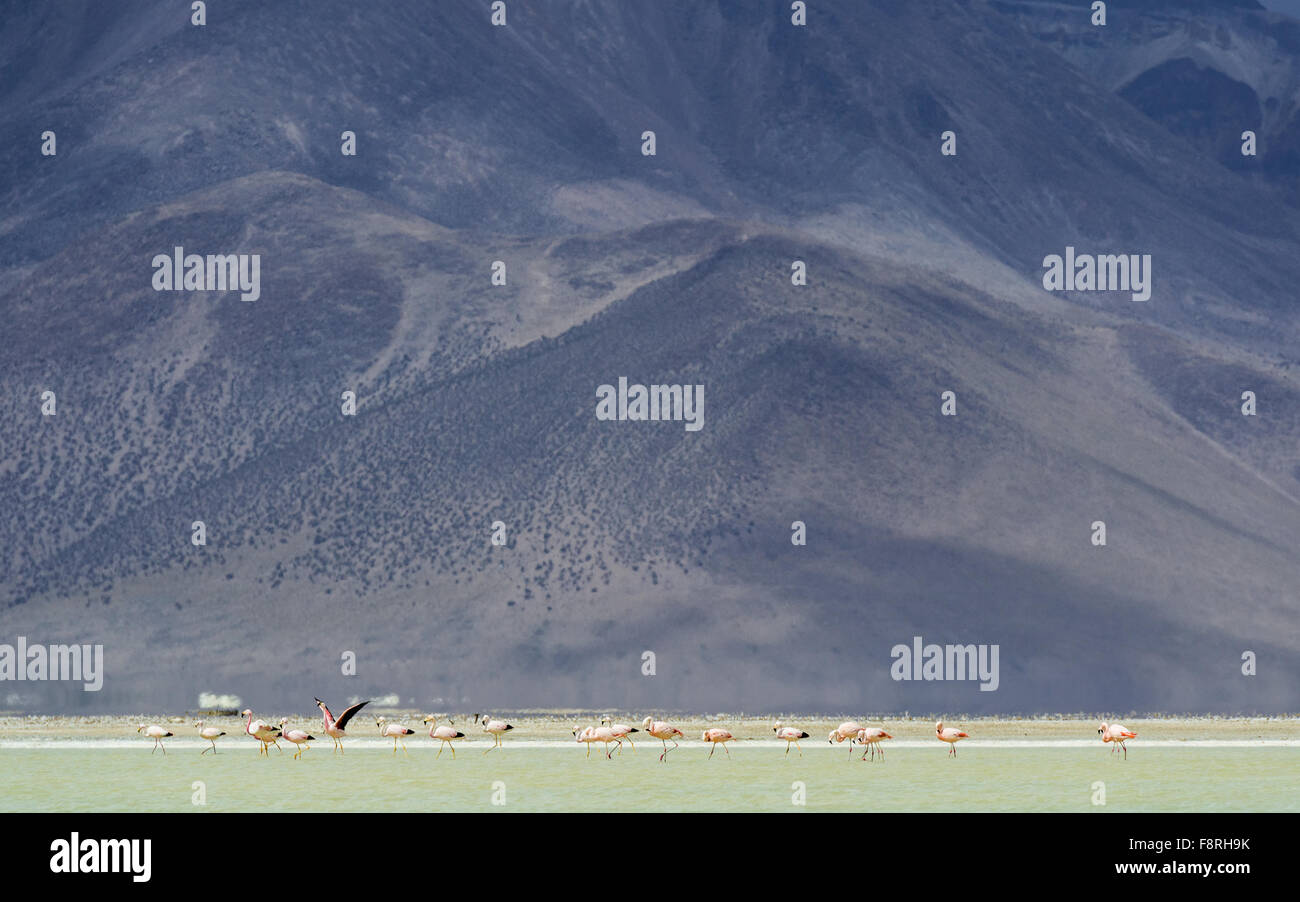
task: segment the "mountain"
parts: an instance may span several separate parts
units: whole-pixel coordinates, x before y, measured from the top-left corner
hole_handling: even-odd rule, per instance
[[[1099,83],[1113,91],[1204,154],[1246,178],[1266,185],[1293,205],[1300,203],[1300,28],[1300,19],[1268,11],[1255,2],[1227,3],[1148,2],[1111,6],[1115,12],[1104,32],[1090,25],[1085,15],[1063,21],[1055,4],[1001,0],[997,10],[1021,21],[1025,28]],[[1257,155],[1242,155],[1242,131],[1256,132]]]
[[[1300,446],[1296,304],[1300,213],[1284,193],[1155,114],[1180,96],[1144,108],[1126,82],[1100,77],[1046,25],[1077,31],[1077,9],[1022,3],[813,3],[806,28],[790,25],[789,4],[604,2],[508,6],[508,25],[493,28],[484,4],[212,4],[202,28],[168,4],[9,4],[0,20],[0,126],[7,135],[0,172],[4,342],[0,344],[0,641],[103,643],[108,666],[103,692],[30,682],[8,692],[7,707],[126,710],[192,707],[199,691],[231,692],[262,708],[319,697],[396,695],[413,704],[891,711],[1288,710],[1296,677]],[[1043,290],[1043,257],[1065,251],[1151,255],[1152,296]],[[179,246],[194,254],[260,254],[261,293],[154,291],[152,261]],[[925,641],[1000,646],[1000,683],[893,681],[891,648]],[[598,420],[597,388],[620,381],[704,386],[703,425]],[[1192,6],[1182,27],[1223,19],[1288,32],[1244,3]],[[1114,3],[1104,41],[1129,41]],[[45,129],[58,133],[57,156],[37,153]],[[1256,392],[1259,416],[1241,416],[1242,392]],[[1258,655],[1259,676],[1241,675],[1243,652]],[[45,390],[57,392],[57,416],[40,415]],[[956,393],[957,416],[940,414],[943,391]],[[956,133],[957,156],[939,153],[944,131]],[[357,416],[341,414],[343,392],[357,393]],[[339,153],[347,130],[357,134],[357,156]],[[793,261],[806,263],[807,285],[791,284]],[[1091,544],[1095,520],[1106,521],[1107,545]],[[657,154],[642,156],[643,131],[655,131]],[[356,677],[339,672],[344,652],[356,654]]]

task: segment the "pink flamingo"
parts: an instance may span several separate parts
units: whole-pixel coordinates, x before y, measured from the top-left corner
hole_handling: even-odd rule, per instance
[[[950,744],[950,752],[951,756],[956,757],[956,751],[955,744],[962,739],[969,738],[968,734],[951,727],[945,728],[942,721],[936,722],[936,737],[940,740]]]
[[[430,738],[439,740],[441,744],[435,760],[439,757],[444,748],[450,747],[453,759],[455,758],[454,741],[465,738],[465,734],[456,730],[453,726],[438,726],[436,715],[427,715],[422,722],[431,724],[429,734]]]
[[[865,760],[869,750],[874,760],[877,747],[882,741],[894,738],[881,728],[864,728],[858,733],[856,738],[858,742],[866,745],[861,760]],[[883,760],[883,746],[879,747],[880,758]]]
[[[343,750],[341,740],[344,736],[347,723],[361,708],[368,704],[368,700],[357,703],[346,709],[336,721],[324,702],[316,697],[315,702],[323,713],[324,725],[324,732],[333,739],[335,752],[342,754]]]
[[[386,738],[392,738],[394,743],[393,752],[395,757],[398,743],[406,736],[415,734],[413,730],[403,725],[397,724],[388,724],[385,718],[381,716],[376,722],[380,735]],[[409,754],[402,740],[402,749],[405,755]]]
[[[245,732],[260,742],[259,754],[269,754],[268,745],[273,743],[278,751],[283,752],[276,741],[281,732],[274,727],[259,720],[254,722],[251,709],[246,709],[240,713],[248,718],[246,725]]]
[[[587,758],[589,758],[591,743],[598,741],[604,742],[606,757],[612,760],[612,755],[609,746],[610,742],[617,743],[621,750],[621,739],[614,735],[613,731],[607,727],[597,727],[589,726],[581,729],[575,725],[573,731],[576,740],[587,744]]]
[[[845,721],[827,735],[829,743],[839,743],[849,739],[850,743],[850,758],[852,754],[852,745],[857,735],[863,728],[863,726],[854,721]]]
[[[702,732],[702,740],[711,744],[711,749],[709,758],[711,758],[718,745],[721,745],[729,759],[729,752],[724,744],[730,741],[734,741],[734,736],[730,731],[720,728],[712,728]]]
[[[210,742],[212,751],[216,754],[216,747],[215,740],[220,737],[225,736],[226,732],[214,727],[206,727],[204,721],[200,720],[193,725],[199,729],[200,736],[205,740]],[[201,752],[201,756],[209,750],[204,748]]]
[[[1136,737],[1138,733],[1128,730],[1123,724],[1108,724],[1103,722],[1098,731],[1104,743],[1108,742],[1117,744],[1119,748],[1123,750],[1126,761],[1126,750],[1125,741]],[[1116,749],[1112,746],[1112,754]]]
[[[137,729],[138,734],[143,732],[146,737],[154,740],[154,745],[151,751],[151,755],[161,747],[165,756],[166,752],[161,740],[165,738],[173,736],[173,733],[158,725],[150,725],[140,724]]]
[[[502,734],[514,730],[513,725],[501,720],[492,718],[486,714],[481,717],[482,730],[494,736],[494,744],[482,753],[485,755],[492,750],[502,746],[501,739]],[[479,715],[475,713],[474,718],[477,722]]]
[[[306,744],[316,738],[301,730],[286,730],[285,726],[288,722],[287,718],[282,718],[279,722],[281,733],[281,737],[290,742],[294,743],[297,749],[293,757],[295,759],[299,759],[304,751],[310,747]]]
[[[615,736],[622,740],[626,741],[635,753],[635,746],[631,739],[629,734],[639,730],[626,724],[612,723],[612,719],[607,715],[602,717],[602,725],[608,726]],[[621,753],[621,743],[620,745],[620,755]]]
[[[788,753],[791,743],[799,750],[800,758],[803,752],[798,744],[798,740],[809,737],[810,734],[792,727],[784,726],[780,720],[773,722],[772,727],[778,739],[782,739],[787,742],[786,757]]]
[[[663,745],[663,752],[659,760],[665,763],[667,750],[666,742],[670,740],[674,741],[674,749],[679,748],[675,737],[684,737],[684,733],[672,725],[662,721],[655,721],[652,717],[648,716],[643,719],[643,730],[655,738],[660,738]]]

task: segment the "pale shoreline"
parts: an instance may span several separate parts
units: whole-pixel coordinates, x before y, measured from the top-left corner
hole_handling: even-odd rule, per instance
[[[244,719],[236,716],[153,714],[91,716],[49,715],[0,715],[0,748],[27,748],[88,742],[107,743],[113,740],[144,741],[135,733],[138,723],[158,724],[175,733],[172,743],[201,744],[193,724],[199,719],[228,733],[221,741],[222,748],[246,739],[251,749],[257,746],[243,732]],[[686,741],[698,741],[701,731],[715,726],[729,729],[742,744],[785,746],[774,738],[771,725],[774,720],[810,733],[804,747],[827,746],[827,734],[844,720],[855,720],[865,726],[882,726],[894,736],[893,748],[933,742],[935,718],[914,716],[876,718],[859,715],[670,715],[654,714],[682,729]],[[1260,745],[1300,745],[1300,715],[1283,715],[1264,717],[1114,717],[1139,734],[1138,742],[1155,746]],[[971,734],[964,746],[992,740],[1006,746],[1039,747],[1098,743],[1099,720],[1072,715],[1055,717],[943,717],[946,726],[956,727]],[[600,715],[589,712],[535,712],[503,716],[516,727],[503,737],[504,744],[559,748],[573,742],[572,727],[598,724]],[[372,716],[368,708],[348,725],[348,746],[387,748],[392,742],[380,738],[373,719],[382,714],[391,723],[403,723],[416,732],[407,742],[427,738],[428,727],[421,722],[425,712],[377,708]],[[322,731],[320,714],[261,711],[254,716],[268,722],[288,715],[291,727],[307,730],[329,745]],[[469,715],[451,715],[451,720],[467,737],[460,742],[470,746],[490,741]],[[642,716],[612,712],[612,720],[640,729]],[[634,733],[633,741],[659,743],[650,737]]]

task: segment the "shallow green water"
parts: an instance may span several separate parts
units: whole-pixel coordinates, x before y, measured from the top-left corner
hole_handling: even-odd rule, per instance
[[[685,745],[661,765],[648,747],[607,762],[596,749],[588,760],[582,748],[529,748],[519,743],[487,755],[465,748],[455,761],[418,746],[406,758],[375,748],[354,748],[341,757],[318,745],[298,761],[273,751],[268,760],[242,747],[200,757],[196,748],[174,747],[166,757],[140,749],[74,747],[0,750],[0,809],[7,811],[315,811],[772,811],[1221,811],[1300,810],[1300,750],[1293,748],[1155,748],[1132,749],[1126,762],[1099,748],[967,746],[954,761],[941,748],[891,748],[886,762],[860,762],[841,749],[807,748],[802,760],[770,747],[733,746],[731,760]],[[1106,806],[1093,806],[1094,781],[1105,782]],[[794,805],[797,780],[806,786],[806,806]],[[195,781],[202,782],[207,804],[194,805]],[[504,784],[505,806],[492,802]]]

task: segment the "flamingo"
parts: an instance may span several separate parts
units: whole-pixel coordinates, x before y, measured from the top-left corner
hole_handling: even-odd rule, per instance
[[[151,755],[161,746],[165,756],[166,752],[162,744],[161,739],[173,736],[173,733],[158,725],[152,725],[140,724],[137,729],[138,734],[143,732],[146,737],[154,740],[154,746],[151,751]]]
[[[870,751],[873,761],[876,754],[877,746],[884,740],[894,738],[881,728],[864,728],[857,734],[856,741],[866,745],[861,761],[867,759],[867,752]],[[879,747],[880,758],[883,760],[883,746]]]
[[[1123,750],[1126,761],[1126,750],[1125,741],[1136,737],[1138,733],[1128,730],[1123,724],[1108,724],[1103,722],[1098,731],[1104,743],[1108,742],[1117,744],[1119,748]],[[1116,749],[1112,746],[1112,754]]]
[[[485,755],[493,749],[501,746],[501,735],[514,729],[513,725],[503,721],[490,718],[491,716],[484,714],[481,721],[483,731],[494,735],[494,745],[482,753]],[[481,715],[475,714],[473,718],[477,721]]]
[[[324,722],[324,732],[334,740],[334,749],[336,753],[343,754],[341,740],[345,734],[346,725],[355,714],[368,703],[368,700],[357,703],[347,708],[336,721],[324,702],[317,697],[314,702],[322,710]]]
[[[609,742],[615,742],[621,747],[621,739],[615,735],[609,727],[598,727],[590,726],[583,728],[574,725],[573,733],[577,741],[587,743],[587,758],[590,758],[590,748],[592,743],[599,741],[604,743],[606,757],[612,760],[612,755],[609,748]]]
[[[587,748],[586,756],[589,760],[591,743],[596,741],[593,727],[579,727],[576,723],[571,730],[577,742],[586,744]]]
[[[222,731],[214,727],[205,727],[202,720],[193,725],[199,729],[200,736],[211,743],[211,750],[216,754],[216,749],[215,740],[220,737],[226,735],[225,731]],[[201,750],[201,755],[206,754],[208,749]]]
[[[296,752],[293,757],[298,760],[304,751],[311,747],[306,744],[316,738],[301,730],[286,730],[284,726],[288,723],[288,718],[282,718],[279,722],[282,737],[293,743],[298,747]]]
[[[785,726],[778,720],[773,723],[772,727],[778,739],[784,739],[787,743],[786,756],[792,743],[799,751],[800,757],[802,757],[802,752],[801,748],[798,744],[798,740],[809,737],[810,734],[792,727]]]
[[[465,733],[455,730],[454,726],[437,726],[437,717],[431,714],[425,717],[423,722],[431,724],[429,734],[430,738],[439,740],[441,744],[435,760],[440,756],[443,748],[450,747],[453,759],[455,755],[454,747],[451,743],[465,737]]]
[[[413,735],[414,731],[404,725],[396,724],[387,724],[385,717],[379,717],[376,722],[378,728],[381,736],[388,738],[392,738],[394,742],[393,753],[395,757],[398,743],[401,739],[408,735]],[[403,741],[402,746],[404,754],[409,754]]]
[[[679,748],[675,737],[685,738],[682,731],[668,723],[661,721],[656,721],[650,716],[646,716],[643,721],[642,729],[654,738],[660,738],[663,745],[663,752],[659,760],[665,763],[667,750],[666,741],[670,740],[674,741],[674,749]]]
[[[962,739],[969,738],[969,734],[950,727],[945,729],[942,721],[936,722],[936,737],[940,740],[950,744],[950,752],[951,756],[956,757],[956,751],[955,744]]]
[[[862,725],[852,721],[845,721],[827,735],[829,743],[839,743],[849,739],[851,747],[855,739],[857,734],[863,729]],[[853,750],[850,747],[850,758]]]
[[[635,753],[635,746],[630,738],[629,733],[636,732],[640,730],[624,724],[611,723],[612,718],[607,715],[602,718],[602,724],[608,726],[611,730],[619,739],[624,740],[632,747]]]
[[[734,740],[734,735],[727,730],[720,728],[712,728],[702,732],[702,741],[708,742],[712,744],[709,758],[711,758],[718,745],[721,744],[729,759],[729,752],[726,747],[725,743]]]
[[[268,744],[274,744],[278,751],[282,751],[276,741],[280,734],[279,730],[274,727],[259,720],[254,722],[251,709],[246,709],[240,713],[248,718],[245,729],[246,733],[261,742],[259,753],[268,754]]]

